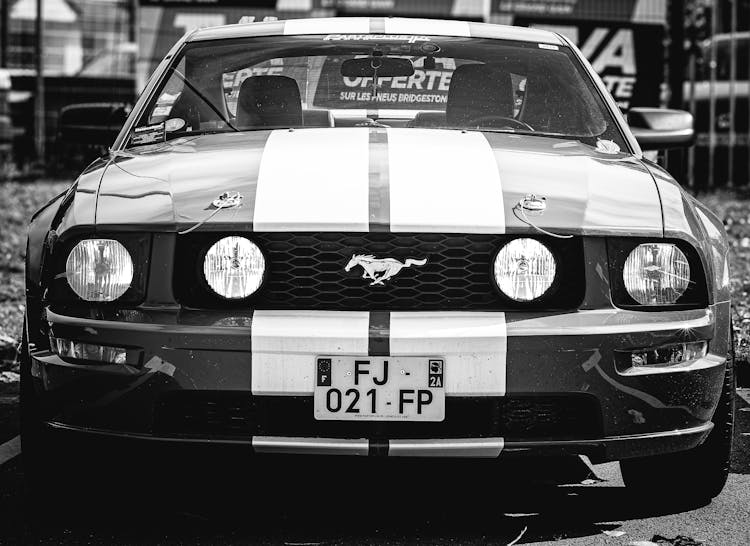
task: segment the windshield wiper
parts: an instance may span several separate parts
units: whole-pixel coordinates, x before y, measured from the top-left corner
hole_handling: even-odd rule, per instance
[[[187,131],[179,132],[175,132],[167,134],[165,138],[166,141],[174,140],[180,138],[192,136],[199,136],[211,134],[215,134],[235,132],[237,130],[225,129],[207,129],[203,130]]]
[[[581,137],[559,133],[555,133],[536,131],[532,131],[513,129],[508,129],[486,128],[481,127],[479,128],[463,128],[463,130],[473,130],[482,132],[486,132],[521,135],[537,136],[571,140],[580,140]]]

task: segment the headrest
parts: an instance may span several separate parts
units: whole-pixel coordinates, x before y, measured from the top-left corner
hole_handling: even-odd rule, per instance
[[[408,125],[410,127],[446,127],[446,116],[445,112],[439,111],[422,111],[417,113],[413,119]]]
[[[299,89],[295,80],[285,76],[252,76],[243,81],[238,96],[237,123],[240,128],[255,127],[289,127],[302,125],[302,109]]]
[[[447,99],[446,111],[447,125],[452,126],[465,126],[472,120],[485,116],[513,117],[514,105],[514,93],[510,73],[499,68],[483,64],[460,65],[453,73]]]
[[[303,110],[303,119],[305,127],[334,127],[334,118],[332,113],[330,110],[320,109],[309,109],[307,110]]]

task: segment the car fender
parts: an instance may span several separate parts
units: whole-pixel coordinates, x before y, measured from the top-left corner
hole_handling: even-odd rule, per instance
[[[668,172],[658,165],[644,160],[644,165],[650,170],[658,189],[662,206],[665,237],[685,240],[697,249],[702,261],[708,285],[708,298],[715,315],[714,337],[711,343],[713,353],[726,354],[729,349],[729,331],[731,320],[731,304],[729,262],[729,245],[727,235],[722,222],[711,210],[684,191]]]
[[[29,342],[35,346],[46,346],[47,338],[42,320],[43,314],[46,282],[45,275],[45,267],[55,243],[59,236],[70,228],[89,225],[93,227],[97,192],[103,171],[109,161],[102,158],[93,162],[70,187],[53,198],[32,216],[29,224],[27,240],[25,266],[26,311]]]
[[[26,250],[25,267],[25,280],[27,328],[30,344],[35,345],[44,339],[41,329],[42,303],[43,290],[42,274],[48,242],[48,236],[53,227],[56,218],[65,207],[65,203],[70,201],[70,196],[74,193],[75,184],[53,198],[33,215],[29,224]]]

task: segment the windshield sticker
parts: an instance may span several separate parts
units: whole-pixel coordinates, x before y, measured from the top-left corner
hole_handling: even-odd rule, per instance
[[[560,48],[556,45],[540,43],[538,45],[539,48],[548,50],[552,50],[556,51]]]
[[[154,109],[152,113],[152,117],[165,117],[169,115],[172,109],[172,105],[157,105]]]
[[[165,122],[162,122],[157,124],[140,127],[134,129],[131,139],[131,145],[140,145],[151,144],[159,142],[164,142],[166,138]]]
[[[428,110],[444,110],[453,73],[456,67],[455,59],[449,58],[433,58],[432,69],[425,68],[423,59],[413,59],[414,73],[410,76],[378,77],[377,92],[373,94],[373,76],[355,77],[341,76],[341,60],[333,58],[325,60],[321,72],[321,80],[326,82],[326,86],[318,86],[315,93],[314,104],[319,107],[338,108],[370,108],[375,103],[392,108],[406,107],[413,109],[416,104],[419,109]]]
[[[329,34],[322,39],[329,41],[367,41],[371,40],[382,41],[407,41],[408,43],[425,42],[431,41],[429,37],[421,35],[402,35],[380,34]]]
[[[165,132],[173,132],[178,131],[182,129],[186,126],[186,121],[181,118],[171,118],[165,121]]]

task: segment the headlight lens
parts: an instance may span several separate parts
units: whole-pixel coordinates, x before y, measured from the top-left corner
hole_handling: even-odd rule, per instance
[[[66,276],[71,289],[82,299],[88,301],[111,302],[122,296],[129,288],[133,279],[134,270],[132,258],[126,248],[119,241],[108,239],[88,239],[78,242],[68,256],[66,263]]]
[[[495,259],[494,266],[494,274],[497,285],[504,294],[515,301],[526,302],[540,298],[550,287],[555,279],[556,269],[555,258],[547,247],[542,243],[534,239],[526,238],[519,238],[509,242],[501,249]]]
[[[244,237],[230,236],[222,239],[213,244],[206,254],[203,267],[205,279],[213,291],[220,296],[229,299],[239,299],[247,297],[256,291],[262,283],[265,269],[265,260],[259,248],[252,242]]]
[[[637,246],[630,254],[624,263],[623,272],[623,280],[627,291],[634,300],[643,305],[661,305],[675,303],[685,292],[690,282],[690,266],[684,253],[675,244],[663,243],[645,243]]]

